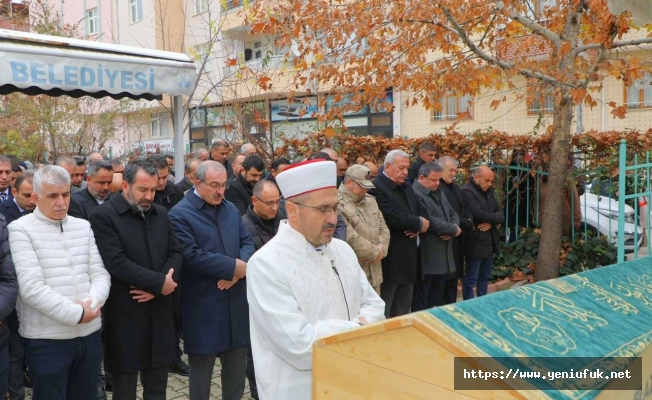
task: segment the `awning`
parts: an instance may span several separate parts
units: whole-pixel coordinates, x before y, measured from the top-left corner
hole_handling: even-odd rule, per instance
[[[159,99],[164,93],[172,96],[190,95],[196,86],[196,66],[185,54],[146,49],[21,32],[0,29],[0,94],[20,92],[30,95],[45,94],[52,96],[67,95],[73,97],[79,97],[87,95],[97,98],[109,96],[115,99],[125,98],[154,100]]]

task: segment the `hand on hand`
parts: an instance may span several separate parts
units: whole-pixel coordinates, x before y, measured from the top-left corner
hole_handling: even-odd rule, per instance
[[[429,226],[429,220],[426,219],[422,217],[420,217],[422,224],[421,228],[420,233],[424,233],[428,230]]]
[[[419,233],[409,231],[405,231],[405,235],[410,238],[412,239],[416,237],[418,234]]]
[[[162,295],[167,295],[173,292],[177,286],[177,283],[175,283],[172,277],[174,272],[174,269],[170,269],[166,276],[165,281],[161,290]]]
[[[384,257],[384,249],[382,244],[378,244],[377,246],[379,250],[379,252],[375,260],[372,261],[377,262],[381,261]]]
[[[482,223],[477,226],[477,227],[480,231],[485,232],[490,230],[492,226],[490,223]]]
[[[129,293],[133,295],[133,299],[138,301],[140,303],[146,302],[152,300],[155,296],[152,294],[136,288],[132,287],[132,291],[131,289]]]
[[[77,303],[81,305],[83,305],[82,306],[84,310],[83,317],[80,323],[87,323],[91,321],[100,315],[100,312],[101,308],[96,306],[95,310],[91,309],[91,300],[86,300],[88,301]]]
[[[457,237],[462,234],[462,231],[460,227],[458,225],[457,229],[457,233],[456,231],[455,237]]]
[[[366,325],[368,324],[367,320],[363,317],[362,316],[358,318],[359,321],[361,325]]]
[[[222,290],[226,290],[231,288],[236,283],[241,279],[237,277],[234,277],[234,279],[230,281],[229,280],[225,280],[223,279],[218,281],[217,284],[218,289]]]
[[[236,264],[234,274],[234,278],[243,278],[247,275],[246,274],[247,263],[239,259],[236,259]]]

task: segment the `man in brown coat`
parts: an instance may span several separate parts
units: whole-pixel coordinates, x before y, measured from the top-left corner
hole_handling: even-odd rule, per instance
[[[374,197],[367,194],[367,190],[374,187],[370,179],[370,169],[363,165],[353,165],[347,169],[343,181],[338,190],[339,200],[338,207],[347,227],[347,243],[352,247],[358,258],[360,265],[365,272],[369,282],[376,292],[380,295],[380,286],[383,280],[381,261],[387,254],[390,238],[390,233],[383,216],[379,209]]]

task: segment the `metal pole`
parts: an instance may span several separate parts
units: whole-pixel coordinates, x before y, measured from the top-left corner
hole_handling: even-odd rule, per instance
[[[184,175],[184,168],[185,162],[184,157],[185,151],[183,125],[183,100],[182,96],[173,96],[173,118],[174,140],[174,146],[175,164],[174,162],[175,177],[177,181],[183,179]]]
[[[618,231],[617,254],[617,262],[620,263],[625,261],[625,251],[624,247],[625,243],[625,213],[625,188],[626,166],[626,140],[621,139],[619,147],[619,174],[618,178],[619,182],[618,188],[619,192],[618,201]]]

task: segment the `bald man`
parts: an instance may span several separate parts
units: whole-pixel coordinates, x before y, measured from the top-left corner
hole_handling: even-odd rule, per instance
[[[465,205],[471,213],[475,227],[473,231],[466,233],[465,241],[466,259],[466,268],[463,281],[463,296],[464,300],[487,294],[488,283],[493,266],[493,255],[499,253],[499,235],[498,226],[504,222],[505,216],[497,200],[492,186],[495,176],[494,172],[488,167],[483,165],[474,170],[472,180],[461,188],[462,195]]]
[[[335,161],[337,164],[339,157],[336,151],[331,148],[325,148],[319,151],[328,154],[332,161]]]

